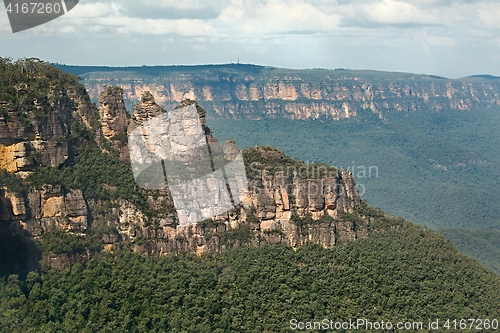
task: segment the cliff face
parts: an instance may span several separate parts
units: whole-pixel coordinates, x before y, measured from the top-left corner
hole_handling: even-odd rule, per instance
[[[103,151],[109,152],[118,150],[121,161],[129,161],[129,154],[126,143],[127,139],[126,137],[129,120],[129,116],[125,108],[123,100],[123,91],[121,88],[108,86],[99,96],[99,103],[100,107],[98,111],[98,127],[92,130],[96,132],[96,140]]]
[[[128,123],[127,114],[123,100],[123,90],[117,87],[108,86],[99,96],[100,109],[99,110],[99,118],[101,123],[101,127],[103,135],[106,139],[110,140],[117,135],[127,132],[126,131]]]
[[[189,251],[197,253],[210,252],[220,252],[229,246],[275,244],[281,244],[296,247],[309,243],[321,244],[326,247],[334,246],[338,242],[348,242],[369,236],[370,219],[361,219],[354,221],[345,218],[344,213],[353,213],[360,204],[360,198],[352,176],[349,172],[345,171],[315,179],[306,179],[299,176],[270,175],[263,171],[260,179],[251,180],[249,190],[240,206],[220,216],[193,225],[177,226],[166,219],[156,227],[146,226],[147,219],[133,205],[123,204],[114,211],[118,218],[117,229],[123,240],[131,240],[136,251],[153,255]]]
[[[62,104],[54,107],[41,117],[37,117],[23,118],[10,113],[6,116],[0,118],[0,168],[8,170],[9,172],[28,171],[39,165],[58,167],[66,161],[69,155],[67,139],[69,135],[69,131],[72,108],[66,104]]]
[[[88,129],[92,128],[92,123],[96,122],[95,108],[85,90],[79,84],[67,84],[63,88],[50,91],[50,98],[34,99],[31,106],[34,109],[29,112],[12,102],[0,101],[0,107],[4,110],[0,115],[0,168],[12,173],[30,171],[39,166],[59,167],[67,161],[70,156],[71,152],[69,139],[73,120],[81,124]]]
[[[77,189],[65,191],[59,186],[55,186],[47,184],[43,186],[41,190],[31,189],[25,193],[18,193],[12,192],[7,188],[0,189],[0,223],[7,224],[12,224],[11,229],[14,234],[22,234],[21,231],[28,231],[30,235],[39,236],[45,232],[57,229],[69,232],[82,233],[87,229],[89,212],[81,190]]]
[[[52,103],[39,103],[40,112],[33,111],[19,112],[7,109],[0,120],[0,171],[5,172],[0,175],[0,237],[21,236],[39,237],[44,243],[46,236],[58,230],[82,238],[97,237],[104,251],[112,251],[119,247],[132,247],[135,251],[156,255],[173,252],[189,251],[197,253],[221,251],[229,246],[255,245],[275,243],[286,244],[294,247],[309,243],[317,243],[327,247],[368,236],[370,219],[352,217],[361,202],[351,173],[330,167],[312,174],[307,170],[303,175],[304,166],[271,147],[254,148],[244,152],[249,185],[242,197],[242,202],[226,213],[192,225],[180,226],[169,189],[145,190],[137,187],[133,189],[145,199],[140,208],[136,202],[117,196],[85,198],[83,187],[65,186],[54,183],[38,184],[30,183],[30,177],[39,173],[42,166],[64,169],[72,167],[69,158],[73,150],[78,151],[80,146],[95,145],[98,151],[121,156],[122,161],[128,160],[126,135],[152,118],[166,112],[155,100],[151,93],[144,91],[130,118],[125,111],[121,88],[106,88],[100,96],[101,108],[97,110],[83,90],[76,85],[68,85],[61,98]],[[220,145],[206,124],[206,112],[194,100],[183,100],[179,107],[193,105],[197,112],[207,142],[213,149],[219,149],[227,160],[233,160],[240,153],[232,140]],[[89,257],[88,249],[86,253],[45,253],[44,258],[49,264],[61,269],[78,260]],[[102,184],[108,193],[120,193],[117,185]],[[288,98],[293,95],[293,89],[282,95]],[[77,137],[81,132],[86,137]]]
[[[177,226],[178,218],[175,213],[168,213],[155,220],[155,226],[151,226],[147,217],[132,204],[121,201],[119,207],[109,213],[116,216],[117,229],[122,240],[146,240],[145,244],[133,246],[135,250],[155,255],[171,252],[192,251],[197,253],[223,250],[227,245],[224,239],[241,231],[249,233],[246,242],[255,245],[270,243],[279,243],[297,246],[310,242],[332,247],[338,241],[345,242],[368,236],[366,221],[356,227],[354,222],[341,220],[342,213],[352,213],[361,202],[352,175],[346,171],[332,170],[321,177],[308,177],[301,174],[301,169],[294,166],[275,175],[269,172],[264,161],[268,159],[287,159],[283,153],[273,148],[252,148],[244,155],[256,155],[260,163],[253,163],[246,157],[246,164],[251,163],[254,168],[252,176],[249,180],[249,189],[245,194],[242,204],[225,214],[197,225]],[[150,119],[165,112],[155,101],[149,92],[144,92],[132,115],[128,132],[130,132]],[[156,210],[167,207],[167,212],[174,211],[173,202],[167,190],[152,192],[148,199],[151,208]],[[217,140],[206,126],[205,111],[192,100],[184,100],[178,107],[194,104],[204,130],[207,142],[211,143],[212,149],[218,146]],[[234,159],[238,151],[234,142],[228,141],[221,148],[228,161]],[[310,217],[310,225],[299,226],[294,219]],[[116,246],[109,240],[108,250]],[[114,243],[119,243],[117,238]]]
[[[93,73],[82,75],[83,83],[88,90],[91,98],[96,99],[107,84],[113,83],[123,87],[126,103],[130,105],[137,103],[143,91],[148,90],[154,95],[158,103],[171,107],[186,98],[196,100],[207,109],[210,117],[249,118],[256,119],[279,116],[295,119],[307,119],[325,117],[336,120],[356,116],[365,110],[382,116],[387,112],[410,112],[428,109],[437,111],[450,110],[463,110],[500,104],[500,80],[473,78],[452,80],[423,75],[341,70],[307,70],[301,71],[258,67],[258,73],[249,73],[245,66],[235,67],[230,70],[214,66],[207,70],[195,72],[186,68],[184,73],[180,67],[168,72],[155,75],[141,75],[140,70],[125,75],[121,72]]]

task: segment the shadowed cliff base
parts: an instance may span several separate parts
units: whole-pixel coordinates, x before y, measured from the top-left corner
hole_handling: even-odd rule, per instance
[[[2,235],[0,238],[0,276],[4,277],[13,274],[20,275],[23,279],[30,272],[40,268],[39,261],[43,258],[40,250],[34,242],[33,239],[25,236],[17,235],[9,235],[1,230]]]

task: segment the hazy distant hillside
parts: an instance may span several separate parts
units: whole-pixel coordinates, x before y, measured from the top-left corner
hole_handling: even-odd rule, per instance
[[[500,230],[482,230],[460,229],[441,229],[439,232],[453,241],[459,250],[477,259],[500,274]]]

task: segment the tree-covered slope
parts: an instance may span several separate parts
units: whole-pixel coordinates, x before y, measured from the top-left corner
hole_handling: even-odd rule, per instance
[[[473,257],[500,274],[500,231],[496,230],[472,229],[445,228],[438,230],[441,234],[450,239],[456,246],[459,250]]]
[[[13,275],[0,288],[0,332],[146,332],[290,332],[290,320],[306,321],[319,321],[326,318],[336,321],[347,321],[354,318],[365,318],[372,321],[422,321],[426,326],[429,320],[440,320],[470,318],[492,319],[500,317],[500,277],[458,252],[449,241],[431,231],[400,220],[390,220],[377,227],[386,231],[369,238],[327,249],[317,246],[305,246],[295,251],[288,247],[276,246],[232,249],[218,255],[200,257],[185,255],[154,259],[127,252],[121,252],[93,260],[85,267],[76,264],[69,272],[62,274],[52,270],[30,274],[25,282],[21,282]]]

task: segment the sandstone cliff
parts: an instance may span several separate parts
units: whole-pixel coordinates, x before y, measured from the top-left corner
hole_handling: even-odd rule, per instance
[[[70,130],[72,108],[68,104],[63,104],[52,108],[42,116],[25,118],[9,112],[6,116],[0,118],[0,168],[8,170],[10,172],[29,171],[39,165],[57,167],[64,163],[67,159],[69,155],[69,149],[67,140]]]
[[[31,171],[40,166],[60,167],[67,162],[72,153],[70,139],[71,134],[78,134],[74,127],[78,126],[91,131],[94,123],[98,121],[95,108],[84,88],[74,80],[69,79],[62,73],[59,81],[52,82],[40,72],[46,70],[43,64],[36,62],[24,66],[42,66],[31,75],[40,75],[36,80],[28,76],[19,78],[17,84],[12,87],[1,87],[11,94],[17,96],[17,100],[4,92],[5,100],[0,99],[0,168],[13,173]],[[29,85],[31,79],[34,88]]]
[[[82,76],[83,82],[92,98],[96,100],[107,84],[117,84],[123,88],[127,105],[132,105],[138,102],[143,91],[151,91],[158,102],[169,108],[186,98],[196,100],[209,111],[209,117],[249,118],[256,119],[281,116],[293,119],[310,119],[325,117],[337,120],[356,116],[366,111],[375,113],[383,117],[385,112],[410,112],[428,109],[437,111],[454,110],[466,110],[500,104],[500,79],[467,78],[454,80],[425,75],[343,70],[293,70],[241,65],[204,66],[198,70],[188,67],[159,67],[156,75],[143,75],[139,69],[124,73],[120,71],[112,72],[89,73]]]
[[[353,213],[360,204],[360,198],[352,176],[349,172],[334,170],[331,174],[316,178],[305,178],[296,172],[289,174],[284,173],[270,174],[264,166],[258,176],[249,179],[249,188],[241,205],[227,213],[194,225],[176,226],[175,220],[164,219],[156,226],[147,225],[147,218],[132,205],[123,203],[113,211],[117,218],[117,229],[124,240],[141,241],[133,246],[136,251],[157,255],[171,252],[192,251],[198,253],[207,252],[219,252],[228,246],[247,244],[256,245],[279,243],[295,247],[308,243],[320,244],[326,247],[334,246],[338,242],[347,242],[368,236],[369,219],[353,221],[345,218],[344,213]],[[259,154],[272,152],[279,155],[284,154],[270,147],[257,147],[246,153]]]
[[[306,243],[316,243],[331,247],[338,242],[349,242],[368,235],[368,220],[357,224],[342,218],[342,213],[353,213],[360,200],[352,175],[346,171],[331,169],[329,173],[318,177],[305,177],[295,165],[285,173],[270,173],[265,160],[288,160],[284,154],[270,147],[252,149],[246,152],[247,162],[252,163],[249,159],[256,156],[260,163],[253,163],[255,168],[249,181],[250,186],[241,205],[227,213],[195,225],[179,227],[173,205],[168,190],[146,191],[150,208],[160,213],[154,217],[148,216],[133,204],[122,199],[115,201],[107,211],[107,223],[116,228],[117,233],[103,233],[104,249],[110,251],[128,241],[135,250],[155,255],[171,252],[188,251],[199,253],[208,251],[217,252],[233,245],[279,243],[296,247]],[[91,219],[92,211],[108,205],[101,201],[87,200],[79,189],[65,189],[47,183],[39,189],[30,188],[27,192],[15,193],[5,187],[0,192],[0,223],[7,225],[13,234],[22,234],[27,231],[30,235],[38,237],[53,230],[62,230],[82,235],[97,221]],[[139,126],[144,121],[166,111],[157,105],[150,94],[144,93],[132,116],[129,127]],[[121,103],[102,102],[100,115],[109,119],[103,123],[103,133],[108,133],[117,122],[111,115],[116,115]],[[208,141],[217,142],[205,124],[205,111],[193,101],[187,100],[180,105],[196,104]],[[238,152],[234,142],[229,141],[223,147],[229,158]],[[48,259],[55,263],[70,261],[66,255],[61,256],[49,255]],[[110,101],[109,89],[101,99]],[[7,169],[14,174],[19,170]]]
[[[265,161],[270,159],[287,161],[286,155],[273,148],[253,148],[246,152],[246,164],[252,164],[252,156],[262,162],[252,165],[255,169],[250,183],[250,187],[241,205],[224,215],[198,225],[181,227],[176,225],[177,219],[176,214],[168,213],[156,219],[152,225],[148,223],[148,218],[130,203],[123,202],[110,213],[116,216],[117,229],[123,240],[143,240],[134,249],[154,254],[190,250],[198,253],[208,251],[219,251],[228,245],[221,240],[243,229],[249,232],[247,242],[256,245],[263,243],[280,243],[296,246],[309,242],[319,243],[325,246],[332,246],[338,241],[351,241],[368,234],[366,226],[359,225],[356,230],[355,222],[341,220],[342,213],[352,213],[361,202],[352,176],[349,172],[331,169],[329,174],[311,179],[298,174],[301,170],[295,165],[280,174],[270,174]],[[140,102],[134,109],[129,127],[129,133],[138,126],[166,111],[157,105],[149,92],[144,92]],[[160,194],[151,192],[148,201],[156,208],[168,206],[167,212],[175,211],[167,189]],[[184,100],[179,106],[195,104],[208,142],[218,142],[206,126],[205,111],[192,100]],[[226,142],[222,147],[228,159],[234,158],[238,152],[234,142]],[[311,225],[298,226],[294,218],[310,218]]]
[[[272,147],[257,147],[244,152],[249,185],[241,202],[228,212],[194,225],[180,226],[169,189],[147,190],[128,184],[126,193],[131,200],[120,196],[120,186],[131,179],[125,168],[126,135],[152,118],[166,112],[149,92],[142,92],[141,99],[130,117],[126,114],[120,88],[106,88],[100,96],[100,107],[98,111],[78,84],[70,81],[61,98],[54,103],[38,103],[42,112],[26,111],[22,113],[7,109],[14,104],[4,103],[7,107],[0,120],[0,237],[26,236],[39,238],[43,243],[61,231],[85,241],[81,245],[87,248],[86,254],[51,252],[45,253],[44,260],[62,269],[76,260],[89,257],[89,243],[94,250],[100,247],[105,251],[126,247],[152,255],[184,251],[201,252],[218,252],[230,246],[255,245],[278,243],[295,247],[307,243],[317,243],[327,247],[369,236],[370,220],[356,213],[360,200],[352,175],[346,171],[323,166],[310,175],[308,167],[290,159]],[[96,146],[95,154],[114,154],[121,156],[124,175],[96,174],[103,184],[90,182],[109,194],[90,191],[78,180],[87,177],[80,171],[70,183],[57,179],[58,174],[75,167],[72,163],[87,163],[70,160],[72,152],[91,155],[93,150],[84,149]],[[240,153],[232,140],[220,145],[206,124],[206,112],[194,100],[184,99],[179,107],[194,105],[207,142],[230,161]],[[49,167],[47,172],[38,177],[41,167]],[[112,184],[110,176],[119,180]]]
[[[70,232],[79,233],[84,233],[88,226],[88,219],[89,211],[81,190],[75,189],[65,191],[60,187],[48,184],[39,189],[32,189],[23,193],[18,193],[12,192],[7,188],[0,189],[0,223],[7,224],[11,224],[11,230],[16,234],[21,234],[21,230],[28,231],[30,235],[39,236],[45,232],[57,229]]]
[[[108,86],[100,95],[99,100],[100,105],[99,114],[103,136],[109,140],[120,134],[125,133],[128,125],[127,113],[125,107],[123,100],[123,90],[117,87]]]
[[[108,86],[99,96],[98,124],[94,130],[96,134],[96,140],[101,148],[105,151],[109,152],[118,150],[121,161],[129,161],[129,153],[127,147],[127,130],[129,123],[129,115],[126,110],[123,100],[123,91],[121,88]]]

